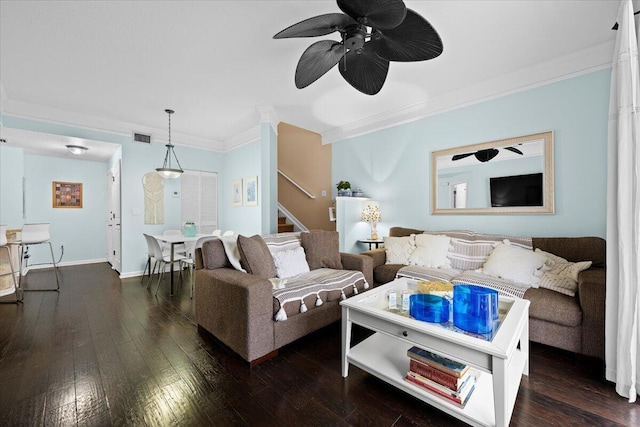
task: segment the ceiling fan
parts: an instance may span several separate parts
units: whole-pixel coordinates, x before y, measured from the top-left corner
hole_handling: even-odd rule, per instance
[[[453,156],[452,161],[458,160],[474,155],[478,161],[483,162],[487,162],[497,156],[499,150],[495,148],[485,149],[479,150],[475,152],[459,154]],[[524,155],[522,151],[514,147],[503,147],[504,149],[515,153],[520,155]]]
[[[325,40],[316,42],[307,48],[299,60],[295,75],[296,88],[302,89],[314,82],[342,60],[339,70],[344,79],[356,89],[368,95],[374,95],[380,91],[386,79],[390,61],[408,62],[429,60],[437,57],[443,52],[443,44],[437,32],[424,18],[414,11],[407,8],[402,0],[337,0],[338,7],[345,13],[331,13],[317,16],[304,20],[285,29],[274,35],[274,39],[301,37],[316,37],[338,31],[341,37],[341,41]]]

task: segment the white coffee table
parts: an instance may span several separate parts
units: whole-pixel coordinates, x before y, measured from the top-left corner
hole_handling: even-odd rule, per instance
[[[490,341],[449,329],[440,325],[416,320],[389,310],[387,298],[389,291],[396,290],[398,297],[398,304],[401,305],[401,292],[405,289],[415,290],[418,284],[412,279],[401,278],[341,302],[342,308],[342,375],[347,378],[349,364],[356,366],[437,408],[471,425],[482,426],[508,426],[511,417],[522,375],[529,375],[529,349],[528,320],[529,300],[499,297],[501,320],[499,328]],[[407,350],[414,345],[440,354],[444,356],[475,367],[482,372],[477,381],[476,388],[463,409],[427,392],[419,387],[405,381],[409,365]],[[377,332],[360,343],[351,348],[351,330],[354,323]]]

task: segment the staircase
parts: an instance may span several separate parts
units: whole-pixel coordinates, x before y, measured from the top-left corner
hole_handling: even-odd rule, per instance
[[[293,232],[294,230],[294,224],[288,223],[286,221],[286,217],[282,216],[278,216],[278,233]]]

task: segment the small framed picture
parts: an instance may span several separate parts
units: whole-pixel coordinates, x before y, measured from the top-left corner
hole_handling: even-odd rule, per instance
[[[241,178],[236,180],[231,181],[232,193],[232,207],[241,207],[242,205],[243,199],[242,182]]]
[[[83,183],[59,182],[54,181],[52,184],[52,202],[53,208],[83,208]]]
[[[334,207],[329,207],[329,220],[333,222],[334,221],[336,221],[336,208]]]
[[[244,178],[243,182],[244,200],[244,206],[250,207],[258,205],[258,195],[257,180],[257,176],[252,177]]]

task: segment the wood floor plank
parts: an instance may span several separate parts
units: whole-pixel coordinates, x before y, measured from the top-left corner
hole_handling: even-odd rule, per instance
[[[188,285],[180,288],[169,298],[167,282],[163,283],[157,297],[135,278],[120,280],[108,264],[93,264],[60,268],[61,292],[26,292],[24,305],[0,305],[0,426],[76,425],[81,426],[198,426],[202,425],[227,426],[455,426],[464,424],[355,367],[351,367],[347,378],[341,377],[340,324],[336,323],[285,346],[278,356],[250,370],[247,363],[205,331],[196,328]],[[640,402],[631,404],[616,394],[614,386],[602,379],[602,362],[534,343],[531,347],[530,376],[522,379],[511,422],[512,426],[640,426]],[[51,286],[52,270],[33,270],[25,277],[30,288]],[[352,342],[360,342],[372,333],[354,326]]]

